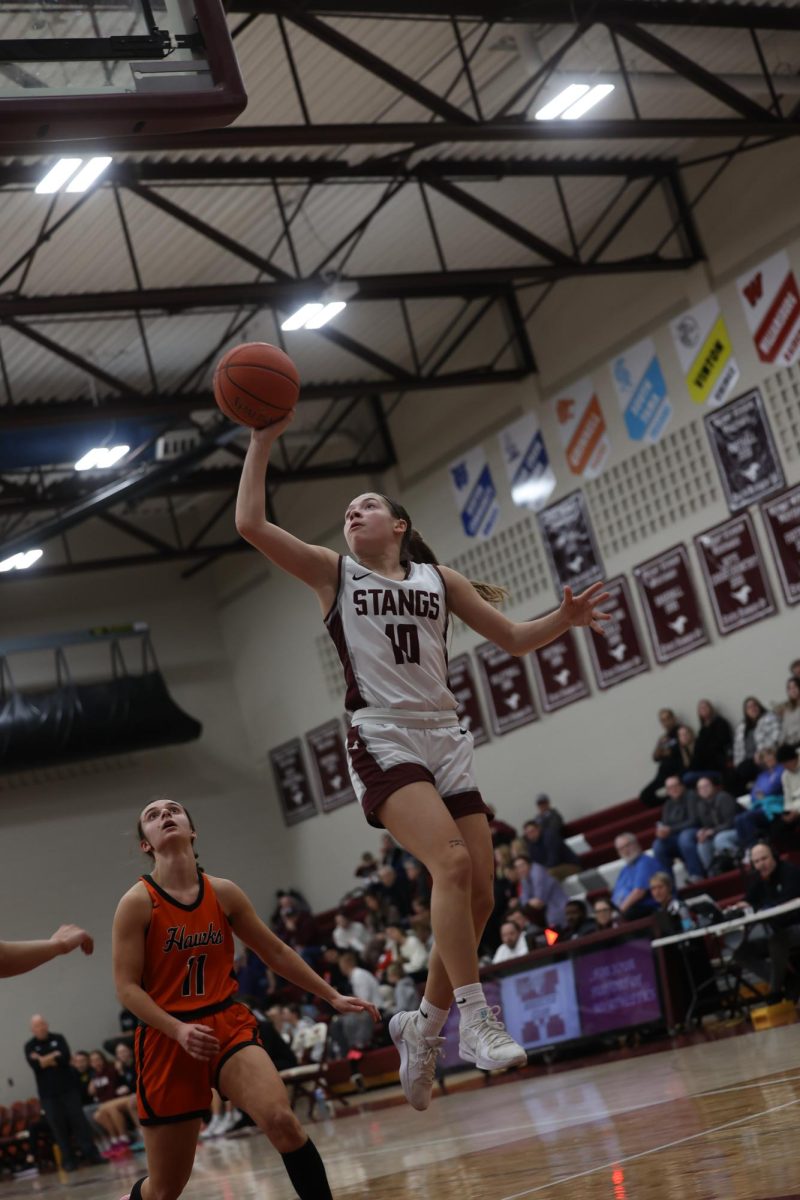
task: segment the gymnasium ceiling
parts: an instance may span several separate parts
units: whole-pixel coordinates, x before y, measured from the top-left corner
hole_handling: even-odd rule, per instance
[[[564,278],[684,270],[704,257],[692,210],[735,156],[800,133],[800,35],[795,4],[678,0],[376,0],[285,2],[229,0],[228,18],[249,95],[248,109],[229,129],[102,143],[114,161],[98,186],[84,196],[36,196],[32,190],[62,148],[0,143],[0,560],[36,544],[46,551],[35,572],[43,576],[176,559],[188,576],[243,544],[232,536],[232,506],[246,438],[218,419],[210,393],[213,362],[229,346],[245,339],[280,343],[298,361],[305,384],[297,419],[274,467],[276,520],[298,482],[343,475],[368,476],[394,464],[389,416],[414,392],[517,380],[536,370],[535,312]],[[576,121],[534,121],[530,115],[571,81],[614,83],[615,90],[591,115]],[[280,333],[281,320],[334,284],[345,287],[349,307],[319,332]],[[77,474],[72,464],[87,447],[121,441],[135,448],[119,469]],[[0,3],[0,38],[11,22]],[[78,14],[63,36],[80,35]]]

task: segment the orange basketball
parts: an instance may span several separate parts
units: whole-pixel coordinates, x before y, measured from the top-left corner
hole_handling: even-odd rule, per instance
[[[214,396],[217,404],[226,417],[235,422],[253,428],[262,428],[282,419],[296,404],[299,393],[299,374],[292,360],[278,347],[265,343],[243,343],[228,351],[219,362],[216,368],[213,381]]]

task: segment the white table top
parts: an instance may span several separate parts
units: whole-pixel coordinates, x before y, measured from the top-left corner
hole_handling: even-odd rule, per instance
[[[712,934],[716,936],[739,930],[749,925],[767,921],[775,917],[800,909],[800,897],[770,908],[761,910],[715,924],[689,930],[653,940],[650,945],[655,948],[673,945]]]

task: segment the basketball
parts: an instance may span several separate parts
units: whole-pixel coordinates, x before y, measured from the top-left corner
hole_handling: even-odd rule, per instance
[[[216,403],[225,416],[237,423],[256,429],[265,427],[280,420],[293,409],[298,399],[300,380],[296,365],[280,348],[266,343],[253,342],[241,344],[228,351],[219,362],[215,370],[213,386]]]

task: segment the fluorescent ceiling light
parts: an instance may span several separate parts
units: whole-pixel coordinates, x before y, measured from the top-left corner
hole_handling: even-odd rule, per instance
[[[578,119],[608,95],[615,90],[614,84],[600,84],[595,86],[585,95],[580,98],[566,111],[562,115],[562,119],[567,120]]]
[[[547,120],[557,118],[566,110],[590,90],[589,85],[581,84],[573,84],[565,88],[551,101],[535,113],[535,120]]]
[[[87,164],[74,177],[66,188],[67,193],[76,193],[86,191],[106,169],[113,160],[110,156],[92,157]]]
[[[75,463],[74,470],[79,471],[94,469],[107,469],[116,464],[131,448],[127,445],[119,445],[110,448],[106,447],[92,448]]]
[[[346,307],[346,301],[336,301],[325,304],[319,303],[309,303],[303,306],[283,322],[280,328],[284,331],[295,331],[301,329],[318,329],[323,326]]]
[[[81,165],[83,160],[79,158],[61,158],[51,169],[35,188],[35,194],[52,194],[59,190]]]
[[[36,548],[25,552],[20,552],[0,562],[0,572],[4,573],[13,570],[22,570],[27,569],[42,557],[44,550]]]
[[[335,301],[322,306],[322,311],[311,316],[307,320],[305,324],[305,329],[318,329],[347,307],[346,301]]]

